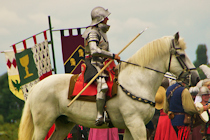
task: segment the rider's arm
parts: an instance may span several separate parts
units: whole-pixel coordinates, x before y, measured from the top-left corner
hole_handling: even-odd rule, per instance
[[[198,114],[202,112],[203,112],[204,108],[203,107],[197,108],[196,107],[193,100],[191,95],[188,89],[186,87],[182,92],[182,104],[185,112],[191,115],[194,114]]]
[[[113,60],[115,56],[114,53],[112,53],[108,51],[103,50],[98,47],[97,48],[97,43],[94,41],[90,41],[89,43],[90,51],[92,56],[96,56],[109,58],[113,58]]]
[[[90,50],[90,52],[92,56],[96,56],[109,58],[113,58],[113,59],[115,58],[115,54],[105,50],[100,49],[98,46],[100,39],[100,35],[96,34],[98,33],[96,32],[92,31],[94,32],[90,32],[88,36],[88,41],[87,39]]]

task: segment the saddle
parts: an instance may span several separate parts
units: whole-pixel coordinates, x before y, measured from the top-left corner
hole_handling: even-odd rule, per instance
[[[81,66],[81,73],[79,74],[73,75],[70,80],[69,91],[68,95],[68,99],[72,99],[71,100],[89,83],[84,82],[84,74],[86,69],[86,65],[83,63]],[[106,70],[109,74],[109,76],[106,80],[108,86],[108,90],[106,94],[106,100],[108,100],[114,97],[117,93],[117,85],[115,81],[116,78],[117,80],[117,70],[114,70],[115,66],[114,60],[106,69]],[[94,82],[93,82],[77,99],[78,100],[94,102],[96,102],[97,86]],[[106,59],[105,64],[109,62],[111,60],[107,60]]]

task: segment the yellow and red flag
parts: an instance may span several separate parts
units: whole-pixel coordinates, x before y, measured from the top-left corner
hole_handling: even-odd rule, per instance
[[[7,70],[8,74],[8,78],[9,88],[12,93],[17,97],[22,100],[24,100],[24,98],[20,83],[20,79],[18,70],[16,62],[15,53],[12,49],[11,51],[4,51],[5,56],[6,60]],[[19,50],[18,52],[20,52]]]

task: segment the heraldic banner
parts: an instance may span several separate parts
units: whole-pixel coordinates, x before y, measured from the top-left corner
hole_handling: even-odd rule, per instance
[[[81,33],[81,29],[79,28],[77,29],[78,35],[72,35],[72,29],[68,29],[69,33],[69,36],[64,36],[64,30],[60,30],[61,36],[61,41],[62,49],[63,59],[65,71],[65,73],[69,73],[78,74],[81,72],[81,64],[84,63],[85,56],[84,47],[84,39],[82,37]]]
[[[36,46],[26,49],[24,51],[15,54],[16,58],[16,61],[18,68],[20,79],[20,84],[26,101],[28,94],[30,88],[35,84],[44,78],[50,75],[52,75],[52,71],[50,59],[48,44],[48,41],[46,40],[40,43],[34,45]]]
[[[22,100],[24,100],[23,92],[22,92],[20,83],[20,79],[18,70],[16,62],[15,54],[13,50],[9,51],[6,51],[4,52],[6,60],[7,69],[8,75],[8,82],[10,91],[17,97]],[[17,51],[20,52],[20,51],[21,50]]]

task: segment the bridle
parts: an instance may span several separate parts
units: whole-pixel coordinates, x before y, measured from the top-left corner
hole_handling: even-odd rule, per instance
[[[195,70],[197,68],[188,68],[188,67],[185,63],[181,57],[184,56],[180,54],[176,51],[182,48],[177,48],[175,47],[175,43],[174,39],[170,40],[172,41],[170,48],[170,55],[168,68],[168,72],[170,72],[171,63],[172,55],[175,55],[176,57],[176,58],[181,66],[183,70],[182,71],[179,75],[178,78],[175,79],[180,80],[185,83],[186,85],[190,86],[191,84],[191,70]],[[155,102],[145,99],[144,99],[140,97],[138,97],[134,95],[128,91],[119,83],[117,78],[116,77],[115,81],[121,88],[126,94],[127,95],[133,99],[138,101],[141,102],[147,103],[154,107],[155,106]],[[162,72],[158,70],[153,69],[148,67],[144,67],[144,68],[155,71],[156,72],[161,73],[165,75],[166,75],[170,76],[167,78],[170,78],[174,80],[172,77],[174,76],[164,72]],[[130,64],[141,67],[143,66],[136,64],[129,62],[120,60],[120,62],[124,62],[128,64]],[[121,63],[120,63],[119,67],[118,71],[119,70],[118,74],[120,73],[120,69]],[[186,80],[190,80],[187,83],[186,82]],[[182,80],[183,79],[185,80]]]
[[[182,72],[180,73],[178,77],[176,77],[173,75],[169,74],[165,72],[162,72],[158,70],[152,68],[146,67],[144,67],[138,64],[133,63],[126,61],[120,60],[120,62],[122,62],[145,68],[156,72],[161,73],[167,76],[170,76],[166,78],[174,79],[172,80],[176,79],[179,80],[187,84],[189,84],[191,84],[191,80],[190,82],[191,76],[191,70],[195,70],[197,68],[188,68],[188,67],[185,63],[181,57],[185,55],[183,55],[178,53],[177,50],[179,50],[182,48],[177,48],[175,47],[175,43],[174,39],[171,40],[170,51],[170,55],[168,67],[168,72],[170,72],[171,64],[172,55],[175,55],[177,60],[178,60],[178,61],[182,68]],[[119,72],[120,70],[121,63],[120,63],[119,68]],[[186,80],[189,80],[189,82],[187,83],[186,82]]]
[[[170,55],[168,69],[169,73],[170,71],[171,63],[172,55],[175,55],[177,60],[181,66],[182,67],[182,71],[179,75],[177,79],[178,80],[180,80],[189,86],[191,85],[191,70],[196,70],[196,68],[188,68],[188,67],[184,61],[183,61],[182,57],[183,55],[178,53],[177,50],[181,49],[182,48],[177,48],[175,47],[175,43],[176,43],[174,39],[171,40]],[[187,84],[186,81],[186,80],[188,80]]]

